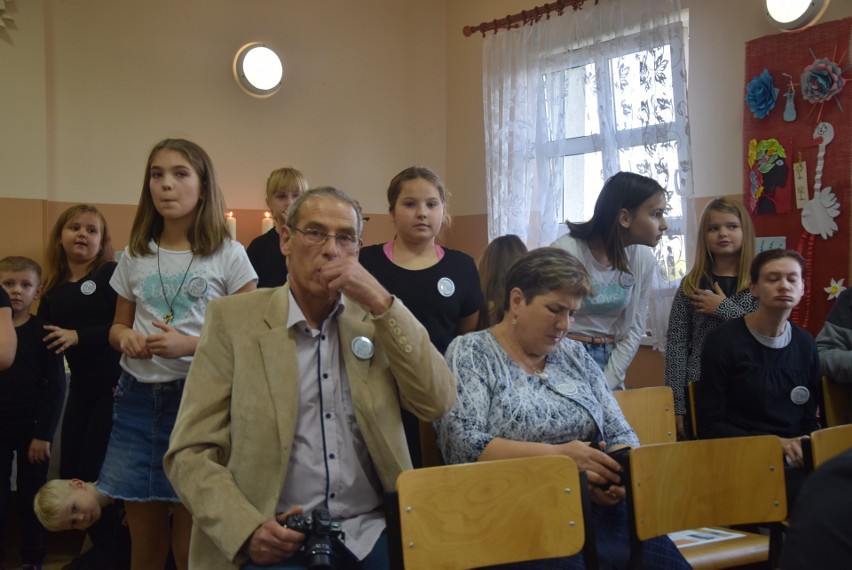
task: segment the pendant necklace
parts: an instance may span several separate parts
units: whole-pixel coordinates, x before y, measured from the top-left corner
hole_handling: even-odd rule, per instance
[[[194,260],[194,251],[180,284],[170,302],[166,294],[160,267],[160,247],[158,242],[157,244],[157,262],[158,274],[164,299],[169,309],[168,313],[163,316],[163,321],[167,326],[174,318],[174,313],[173,306],[188,275],[188,273]]]
[[[521,360],[516,360],[523,370],[523,365],[528,366],[531,370],[531,374],[537,377],[542,382],[548,380],[548,375],[544,370],[547,364],[547,356],[545,355],[541,370],[532,365],[524,353],[523,349],[519,348],[520,352],[515,354],[524,354],[524,358]],[[508,333],[503,333],[504,339],[507,345],[511,345],[508,338]],[[507,353],[512,359],[512,354],[507,349]],[[512,352],[516,352],[513,345]]]

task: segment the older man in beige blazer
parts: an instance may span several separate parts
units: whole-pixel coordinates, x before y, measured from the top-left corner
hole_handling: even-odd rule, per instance
[[[194,517],[190,550],[190,568],[206,569],[235,568],[247,563],[263,565],[289,561],[301,545],[302,535],[279,525],[285,514],[300,511],[299,505],[327,505],[333,516],[364,530],[368,538],[347,535],[346,545],[362,554],[370,549],[384,526],[380,508],[381,491],[394,489],[397,474],[411,466],[400,416],[400,404],[427,422],[438,419],[453,407],[456,391],[453,375],[421,324],[356,261],[362,226],[360,208],[348,195],[329,187],[304,193],[291,207],[287,226],[281,229],[281,242],[290,275],[286,286],[215,300],[209,306],[164,465],[177,492]],[[306,435],[304,422],[314,401],[305,401],[307,390],[319,384],[320,398],[329,398],[326,361],[319,360],[324,347],[306,355],[306,345],[322,347],[327,335],[336,340],[333,361],[340,373],[332,389],[342,409],[324,409],[312,422],[322,424],[322,439]],[[356,473],[334,473],[346,460],[325,448],[327,431],[350,434],[350,456],[358,456]],[[315,447],[324,463],[324,496],[297,496],[305,490],[317,489],[305,458],[316,460]],[[341,505],[334,488],[357,506]],[[331,420],[348,412],[349,425]],[[371,508],[369,513],[356,512],[361,508]]]

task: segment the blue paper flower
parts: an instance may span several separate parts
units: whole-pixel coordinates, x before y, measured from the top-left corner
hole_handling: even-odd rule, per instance
[[[747,86],[746,101],[750,110],[756,118],[760,119],[765,118],[774,107],[779,94],[779,89],[773,86],[773,80],[771,75],[765,68],[760,75],[753,78]]]

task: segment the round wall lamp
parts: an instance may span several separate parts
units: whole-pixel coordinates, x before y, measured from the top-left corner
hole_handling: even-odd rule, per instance
[[[826,10],[830,0],[766,0],[766,16],[770,23],[775,27],[784,31],[794,31],[806,28],[816,23]]]
[[[263,98],[271,96],[280,89],[283,75],[283,67],[279,56],[263,43],[255,42],[244,45],[236,54],[233,63],[233,71],[235,79],[242,89],[253,96]]]

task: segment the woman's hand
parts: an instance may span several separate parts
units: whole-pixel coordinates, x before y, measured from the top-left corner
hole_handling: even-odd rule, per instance
[[[567,455],[577,463],[579,470],[586,471],[589,485],[610,485],[617,484],[620,480],[621,467],[617,462],[602,451],[593,448],[588,443],[577,441],[572,441],[554,446],[559,454]],[[601,443],[602,448],[605,443]]]
[[[801,445],[802,436],[797,438],[780,438],[782,443],[782,447],[784,454],[788,460],[788,463],[793,467],[800,468],[804,466],[804,462],[803,453]]]
[[[715,313],[721,303],[726,297],[718,284],[714,282],[713,287],[713,291],[699,290],[695,294],[689,295],[690,300],[695,310],[700,314],[711,315]]]
[[[51,350],[55,350],[56,354],[60,354],[72,346],[76,346],[79,342],[79,338],[76,330],[63,329],[57,326],[49,325],[45,325],[44,329],[51,332],[42,339],[48,344],[47,348]]]
[[[607,506],[612,506],[625,499],[626,493],[624,486],[611,485],[607,490],[590,484],[590,499],[595,503]]]

